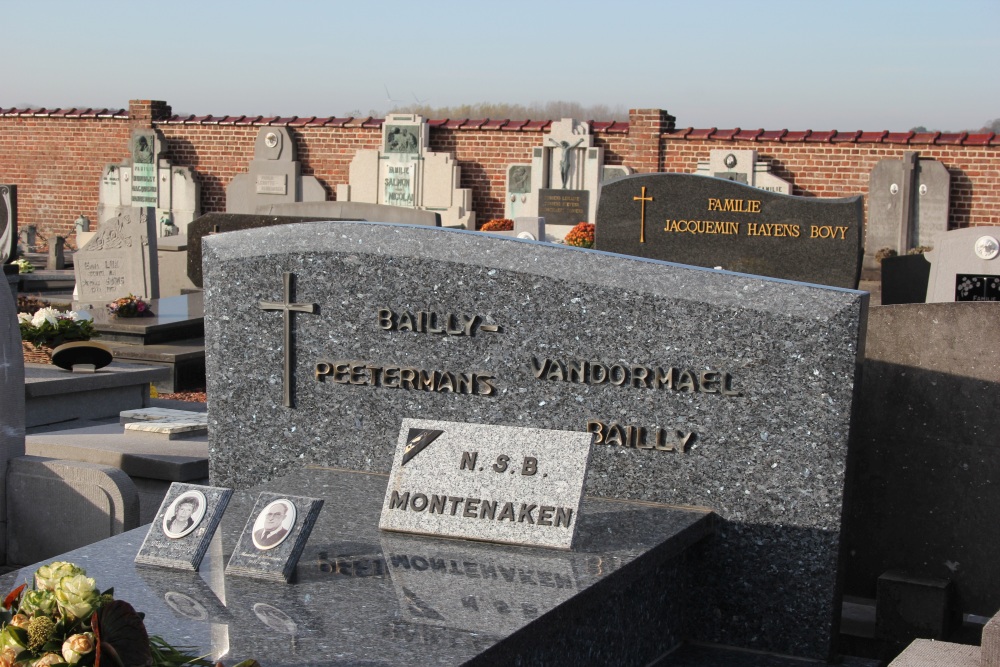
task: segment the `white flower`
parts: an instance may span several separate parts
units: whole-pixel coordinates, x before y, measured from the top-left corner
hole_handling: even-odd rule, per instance
[[[47,322],[54,326],[57,326],[59,314],[57,310],[51,307],[46,307],[38,310],[32,318],[32,325],[38,327]]]
[[[32,322],[32,315],[25,313],[18,313],[18,319],[19,323]]]
[[[72,320],[77,321],[92,321],[93,318],[89,310],[83,310],[81,311],[71,311],[67,314]]]

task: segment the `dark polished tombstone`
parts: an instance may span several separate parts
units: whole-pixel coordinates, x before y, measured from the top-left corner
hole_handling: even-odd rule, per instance
[[[863,202],[860,196],[838,199],[804,198],[775,193],[723,179],[693,175],[668,173],[629,176],[603,186],[598,204],[595,237],[595,249],[692,265],[852,289],[856,288],[860,277],[863,237]]]
[[[329,218],[302,216],[288,216],[245,214],[210,213],[202,216],[189,223],[187,230],[188,241],[187,252],[187,276],[198,287],[202,287],[202,240],[205,236],[233,231],[309,221],[321,221]]]

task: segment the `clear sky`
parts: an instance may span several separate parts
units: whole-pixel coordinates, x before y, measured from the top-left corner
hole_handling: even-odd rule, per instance
[[[977,128],[1000,115],[1000,87],[997,74],[1000,0],[836,0],[705,0],[701,2],[618,0],[537,0],[397,2],[281,1],[6,0],[2,4],[0,106],[127,108],[129,99],[165,99],[176,113],[224,115],[342,116],[353,110],[384,112],[395,105],[386,96],[408,103],[418,99],[436,107],[483,102],[529,103],[556,100],[630,108],[664,108],[677,117],[678,127],[903,130],[919,125],[942,130]]]

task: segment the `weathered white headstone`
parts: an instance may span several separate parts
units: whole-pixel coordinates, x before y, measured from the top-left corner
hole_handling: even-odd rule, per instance
[[[154,207],[157,226],[157,236],[168,236],[185,232],[188,223],[200,215],[200,187],[190,168],[172,166],[170,162],[161,156],[167,147],[161,132],[150,129],[136,129],[130,143],[131,158],[118,164],[107,164],[103,170],[100,184],[98,214],[98,223],[104,223],[131,207]]]
[[[472,194],[470,189],[460,187],[461,169],[450,154],[429,152],[429,126],[421,116],[410,114],[391,114],[385,120],[382,127],[382,145],[380,149],[358,151],[350,165],[349,184],[337,185],[337,200],[381,204],[428,210],[440,212],[443,225],[453,227],[475,228],[475,213],[471,210]]]
[[[699,161],[695,174],[717,177],[737,182],[767,191],[788,195],[792,195],[792,184],[770,173],[771,165],[767,162],[759,160],[756,150],[744,150],[712,149],[708,161]]]
[[[156,246],[156,222],[153,208],[128,208],[116,217],[101,224],[93,238],[74,255],[74,266],[77,292],[75,302],[76,306],[103,308],[105,304],[115,299],[131,294],[148,299],[159,298],[158,264]]]
[[[255,141],[254,158],[247,173],[235,175],[226,190],[226,213],[255,213],[260,206],[301,202],[326,201],[326,192],[315,176],[301,175],[301,164],[296,158],[295,143],[286,127],[262,127]]]

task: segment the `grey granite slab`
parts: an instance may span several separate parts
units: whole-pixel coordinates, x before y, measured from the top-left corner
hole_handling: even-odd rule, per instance
[[[401,419],[416,418],[595,432],[585,492],[603,496],[711,507],[726,519],[726,529],[704,554],[705,572],[697,579],[702,607],[692,610],[702,640],[823,659],[830,655],[839,611],[839,532],[867,296],[859,292],[665,263],[653,260],[459,231],[346,222],[321,225],[306,224],[235,232],[206,239],[206,343],[212,480],[215,484],[245,488],[309,463],[382,473],[389,470]],[[283,299],[315,312],[264,312],[258,304]],[[294,294],[283,293],[284,273],[295,274]],[[291,407],[281,406],[286,387],[292,396]]]
[[[577,539],[572,552],[383,533],[376,528],[387,475],[307,468],[265,485],[272,492],[286,495],[306,488],[321,493],[329,508],[320,514],[291,585],[223,574],[224,566],[255,504],[256,492],[236,491],[199,573],[139,566],[131,563],[147,531],[144,527],[58,557],[82,565],[102,588],[114,586],[116,595],[146,614],[146,628],[172,642],[196,646],[231,665],[251,656],[266,666],[367,664],[398,665],[520,664],[647,664],[680,643],[687,625],[682,611],[688,595],[679,578],[687,549],[712,534],[713,514],[649,503],[584,498]],[[35,565],[0,576],[0,590],[8,590],[31,577]]]
[[[572,547],[593,435],[579,432],[532,429],[438,421],[406,419],[402,423],[379,525],[381,529],[523,545],[568,548]]]
[[[147,300],[154,316],[125,318],[113,316],[103,307],[91,309],[95,328],[103,340],[147,344],[161,343],[200,337],[204,331],[204,309],[202,292]]]
[[[168,490],[135,559],[135,563],[197,571],[207,551],[232,494],[231,489],[185,484],[173,482]],[[187,517],[181,516],[179,511],[182,505],[188,506]],[[179,599],[173,607],[182,604]]]

